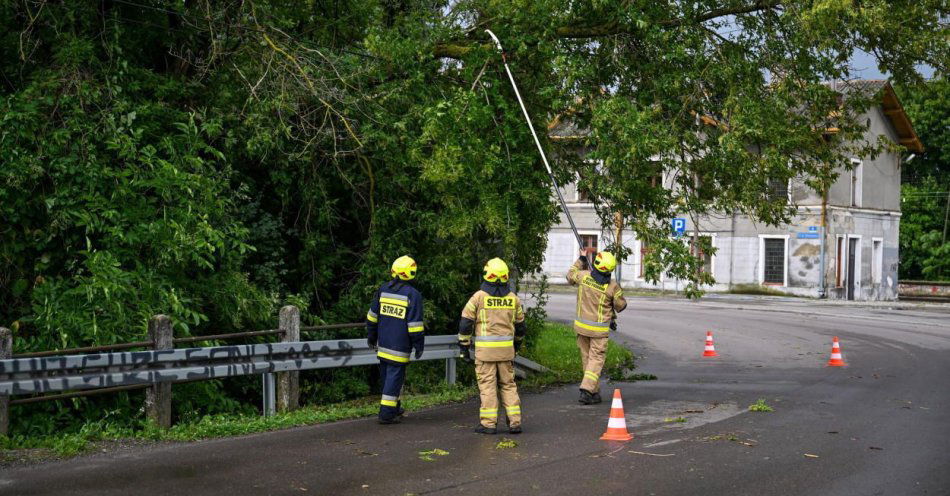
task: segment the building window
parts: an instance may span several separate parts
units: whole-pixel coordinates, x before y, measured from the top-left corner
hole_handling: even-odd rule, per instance
[[[770,178],[768,182],[768,192],[767,196],[769,201],[786,203],[789,199],[789,181],[781,178]]]
[[[851,206],[854,207],[858,207],[862,206],[862,193],[863,171],[863,165],[860,160],[852,159],[853,168],[851,172],[851,182],[850,186]]]
[[[581,187],[579,183],[575,185],[576,189],[576,202],[583,203],[590,203],[591,201],[589,191]]]
[[[785,272],[786,257],[785,250],[786,240],[783,238],[763,238],[763,284],[770,284],[785,285]]]
[[[883,239],[872,239],[872,284],[879,285],[882,283],[883,253]]]
[[[592,262],[594,257],[598,251],[598,236],[595,234],[580,234],[581,240],[583,244],[583,248],[590,261]]]
[[[691,245],[690,250],[693,255],[701,259],[702,263],[699,269],[699,273],[707,273],[712,274],[712,254],[707,252],[702,248],[705,243],[708,243],[708,246],[712,247],[712,238],[709,236],[698,236],[695,242],[691,239]]]

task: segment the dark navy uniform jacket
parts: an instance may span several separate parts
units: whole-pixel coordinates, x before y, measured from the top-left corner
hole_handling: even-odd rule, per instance
[[[410,359],[410,351],[414,349],[421,354],[424,346],[423,299],[420,292],[404,281],[394,279],[383,284],[376,293],[366,317],[366,323],[368,334],[368,342],[378,344],[378,358],[382,361],[398,364],[407,364]]]

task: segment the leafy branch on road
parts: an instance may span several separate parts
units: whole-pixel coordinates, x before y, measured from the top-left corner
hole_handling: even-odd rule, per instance
[[[760,398],[753,404],[748,407],[748,410],[752,412],[772,412],[775,410],[766,403],[764,398]]]

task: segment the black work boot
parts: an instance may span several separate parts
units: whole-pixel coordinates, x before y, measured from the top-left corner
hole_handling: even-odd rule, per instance
[[[520,424],[516,426],[509,426],[509,433],[512,434],[518,434],[522,433],[522,427]]]
[[[397,416],[400,417],[404,416],[405,414],[405,408],[404,410],[401,406],[401,401],[398,401],[397,404]]]
[[[588,391],[584,389],[580,389],[580,396],[578,401],[582,404],[589,405],[593,403],[593,398],[592,394]]]
[[[597,393],[593,393],[591,396],[593,405],[594,404],[598,404],[602,403],[602,399],[601,395],[598,391]]]
[[[379,424],[388,425],[394,424],[398,424],[401,422],[399,418],[398,417],[388,418],[379,417],[378,422]]]
[[[482,434],[488,434],[492,435],[497,433],[497,429],[494,427],[487,427],[480,424],[474,429],[474,432]]]

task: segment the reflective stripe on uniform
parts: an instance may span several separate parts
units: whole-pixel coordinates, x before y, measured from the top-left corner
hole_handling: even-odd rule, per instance
[[[480,416],[483,417],[497,417],[498,412],[497,408],[493,409],[489,409],[481,408],[480,411]]]
[[[513,341],[501,342],[480,342],[476,341],[475,344],[476,347],[490,347],[492,348],[513,347]]]
[[[575,319],[574,324],[581,328],[597,332],[609,332],[609,323],[603,322],[595,322],[583,319]]]
[[[407,301],[389,298],[385,298],[381,297],[379,301],[384,304],[389,304],[403,307],[407,307],[408,303]]]
[[[470,302],[468,302],[465,307],[465,309],[473,313],[475,313],[476,309],[475,305]]]
[[[506,347],[513,346],[514,342],[514,336],[477,336],[474,338],[476,347]]]
[[[589,371],[584,371],[584,376],[594,381],[600,380],[599,379],[599,374]]]
[[[507,406],[506,409],[507,414],[510,416],[510,415],[521,414],[521,409],[520,405],[516,405],[514,406]]]
[[[383,394],[381,400],[381,404],[385,406],[396,407],[398,406],[398,397],[394,396],[388,395]]]
[[[378,357],[385,358],[396,362],[407,363],[409,362],[409,353],[405,352],[401,352],[385,348],[379,347],[377,352]]]
[[[408,325],[408,332],[421,332],[425,329],[424,328],[423,322],[409,322]]]
[[[371,310],[369,310],[366,317],[367,320],[373,323],[377,323],[378,321],[378,315],[374,312]]]
[[[409,302],[407,296],[394,293],[384,292],[380,292],[380,303],[386,303],[398,306],[407,307]]]

